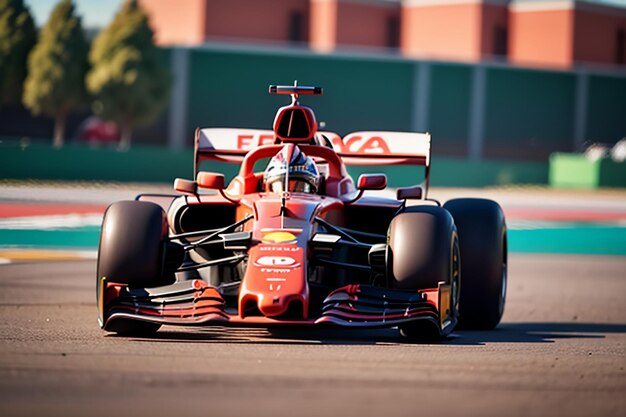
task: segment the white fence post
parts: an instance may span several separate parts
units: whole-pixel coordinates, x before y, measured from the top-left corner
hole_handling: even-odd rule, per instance
[[[574,122],[574,132],[573,152],[579,152],[583,151],[584,143],[586,138],[587,120],[587,108],[589,79],[589,75],[585,69],[579,69],[576,74],[576,92]]]
[[[469,116],[468,156],[471,160],[479,160],[483,157],[484,134],[485,113],[486,75],[486,68],[484,64],[480,63],[473,68]]]
[[[190,52],[188,48],[178,47],[172,50],[171,57],[171,69],[173,80],[172,91],[168,119],[168,146],[172,149],[184,149],[186,144],[191,142],[191,138],[186,138],[187,110],[188,98],[189,70]]]
[[[411,130],[417,132],[427,132],[428,130],[429,107],[430,95],[431,71],[431,63],[422,61],[414,65],[413,80],[412,106],[411,121]]]

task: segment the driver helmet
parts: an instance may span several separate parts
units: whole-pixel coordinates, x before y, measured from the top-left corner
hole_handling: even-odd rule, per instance
[[[314,161],[300,150],[296,144],[291,155],[291,160],[287,164],[288,151],[289,147],[285,147],[271,159],[264,173],[263,180],[266,192],[281,192],[288,191],[292,192],[315,193],[318,191],[320,182],[320,173]]]

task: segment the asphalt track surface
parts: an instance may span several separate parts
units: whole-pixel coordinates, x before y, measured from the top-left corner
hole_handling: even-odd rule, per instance
[[[622,416],[626,415],[626,303],[625,257],[512,254],[510,262],[510,276],[507,309],[501,326],[490,332],[456,332],[451,338],[436,344],[407,343],[393,330],[361,331],[269,331],[262,329],[183,329],[165,326],[153,339],[120,337],[102,332],[97,326],[94,290],[95,264],[94,260],[14,263],[0,266],[0,416],[198,415],[213,416],[273,415],[412,416],[424,415],[467,416]]]

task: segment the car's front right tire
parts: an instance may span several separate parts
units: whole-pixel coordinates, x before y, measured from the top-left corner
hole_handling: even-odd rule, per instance
[[[443,206],[453,217],[458,231],[459,237],[462,261],[461,272],[463,279],[463,290],[461,294],[459,313],[459,327],[465,329],[490,330],[497,326],[503,315],[506,300],[508,255],[507,250],[507,230],[504,214],[499,204],[492,200],[475,198],[460,198],[447,201]]]

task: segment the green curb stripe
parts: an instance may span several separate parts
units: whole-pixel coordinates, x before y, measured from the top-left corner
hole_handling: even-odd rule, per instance
[[[626,227],[587,225],[578,227],[522,230],[509,230],[508,236],[509,242],[509,251],[513,253],[548,253],[571,254],[617,255],[626,256]],[[94,249],[98,247],[100,228],[95,226],[74,229],[41,231],[37,230],[0,230],[0,247],[39,247],[78,248]]]
[[[595,255],[617,255],[626,256],[626,228],[616,227],[585,226],[585,227],[550,229],[522,230],[509,231],[509,252],[534,253],[584,254]]]
[[[96,226],[58,230],[0,230],[0,247],[6,246],[15,247],[58,247],[63,248],[67,247],[80,248],[97,248],[99,241],[100,227]]]

